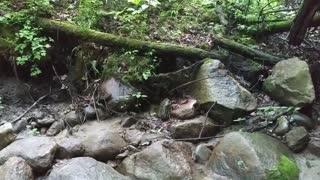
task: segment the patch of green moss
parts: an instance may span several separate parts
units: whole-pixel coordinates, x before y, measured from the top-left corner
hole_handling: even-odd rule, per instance
[[[296,163],[292,160],[285,156],[282,156],[280,159],[279,163],[276,165],[274,169],[269,171],[267,174],[267,180],[297,180],[299,177],[299,169]]]

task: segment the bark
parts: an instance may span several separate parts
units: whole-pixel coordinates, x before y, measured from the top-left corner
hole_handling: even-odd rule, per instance
[[[282,21],[270,23],[266,24],[263,28],[258,28],[244,32],[245,33],[250,35],[256,37],[273,34],[278,33],[289,32],[292,26],[297,27],[298,27],[303,24],[301,23],[304,21],[300,22],[292,21],[294,20],[289,20],[287,21]],[[315,16],[311,21],[311,22],[307,24],[306,28],[311,27],[315,27],[320,26],[320,16]],[[299,24],[300,23],[302,24]]]
[[[208,51],[198,48],[191,47],[166,43],[161,43],[128,38],[101,32],[85,28],[79,27],[75,25],[69,23],[46,19],[39,19],[38,23],[44,30],[49,31],[58,32],[62,32],[67,35],[69,35],[79,40],[87,42],[92,42],[107,46],[125,48],[138,50],[142,51],[155,50],[159,54],[164,54],[187,57],[192,58],[202,59],[207,58],[214,58],[223,61],[228,57],[222,55],[215,51]],[[247,56],[258,62],[270,65],[274,64],[280,60],[280,58],[258,51],[243,45],[235,42],[231,40],[223,39],[219,39],[218,44],[225,48],[229,50],[240,54],[244,56]]]
[[[320,1],[318,0],[304,0],[295,19],[291,28],[290,33],[288,37],[289,41],[290,44],[295,45],[300,45],[302,42],[304,38],[307,31],[308,27],[314,25],[314,21],[313,21],[316,11],[320,9]],[[320,21],[320,19],[318,16],[318,20]],[[319,23],[315,25],[319,25],[320,23]]]

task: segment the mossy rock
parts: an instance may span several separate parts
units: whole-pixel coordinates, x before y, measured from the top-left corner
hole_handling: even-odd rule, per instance
[[[267,180],[294,180],[299,179],[299,169],[296,163],[285,156],[282,156],[279,162],[275,167],[274,169],[267,172]]]

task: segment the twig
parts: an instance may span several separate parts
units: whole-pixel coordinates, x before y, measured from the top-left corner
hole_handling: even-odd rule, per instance
[[[173,92],[175,90],[188,85],[196,82],[208,79],[213,78],[209,76],[209,77],[198,79],[191,81],[190,81],[179,86],[170,90],[169,93]]]
[[[25,112],[15,119],[9,122],[14,123],[18,121],[34,107],[42,100],[49,96],[51,93],[50,91],[49,93],[41,97],[30,106]]]
[[[100,86],[97,84],[94,90],[92,97],[94,107],[96,114],[97,120],[100,121],[100,120],[96,106],[95,96],[95,92],[96,92],[98,87]]]
[[[72,102],[72,104],[74,104],[72,94],[70,88],[66,85],[64,84],[57,72],[54,66],[52,64],[52,68],[56,76],[61,84],[62,88],[61,86],[61,89],[67,89],[68,92]]]
[[[207,122],[209,113],[216,104],[216,102],[214,102],[209,109],[206,114],[206,118],[203,124],[200,132],[198,138],[201,138],[202,134]]]
[[[220,136],[214,136],[202,137],[198,138],[200,137],[196,138],[188,138],[174,139],[172,140],[181,141],[190,141],[199,140],[203,140],[217,138],[221,138],[224,136],[222,135]]]

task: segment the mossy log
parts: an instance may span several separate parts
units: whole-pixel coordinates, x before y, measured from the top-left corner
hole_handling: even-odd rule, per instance
[[[250,58],[263,64],[267,63],[271,63],[274,64],[280,61],[281,59],[281,58],[262,52],[246,46],[242,44],[236,42],[232,40],[221,37],[212,37],[214,42],[215,43],[220,46],[231,51],[235,53],[240,54],[246,57]]]
[[[215,51],[208,51],[198,48],[191,47],[179,45],[168,43],[162,43],[156,42],[146,41],[124,37],[119,36],[101,32],[86,28],[79,27],[70,23],[53,20],[45,19],[39,19],[38,23],[44,30],[49,31],[57,32],[62,32],[75,38],[82,41],[88,42],[92,42],[107,46],[125,48],[138,50],[142,51],[155,50],[159,54],[165,54],[186,57],[199,59],[210,58],[220,59],[218,60],[224,61],[227,57]],[[271,65],[275,63],[281,59],[278,58],[253,49],[230,40],[224,40],[218,43],[227,49],[235,52],[240,54],[244,56],[248,56],[257,62]]]
[[[260,37],[266,35],[271,35],[271,34],[287,32],[291,30],[291,27],[296,26],[294,27],[299,27],[303,24],[302,22],[304,21],[299,21],[290,20],[286,21],[282,21],[269,23],[264,26],[261,28],[250,30],[243,32],[244,33],[248,34],[254,37]],[[305,28],[311,27],[315,27],[320,26],[320,16],[315,16],[311,21],[310,23],[306,24],[306,26]]]

